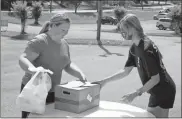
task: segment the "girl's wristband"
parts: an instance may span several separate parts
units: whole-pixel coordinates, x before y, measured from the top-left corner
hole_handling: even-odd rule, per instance
[[[139,90],[136,91],[136,92],[138,96],[141,96],[142,94],[143,93]]]

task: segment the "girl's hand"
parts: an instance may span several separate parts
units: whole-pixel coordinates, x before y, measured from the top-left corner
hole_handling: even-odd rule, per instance
[[[123,96],[121,100],[122,102],[126,103],[130,103],[138,96],[137,92],[134,92]]]
[[[99,81],[92,82],[92,84],[99,84],[101,89],[105,84],[105,81],[103,80],[101,80]]]
[[[48,69],[44,69],[44,68],[40,66],[40,67],[35,68],[37,67],[32,67],[28,68],[28,70],[34,73],[39,71],[42,72],[46,72],[51,74],[52,76],[53,72],[52,71]]]

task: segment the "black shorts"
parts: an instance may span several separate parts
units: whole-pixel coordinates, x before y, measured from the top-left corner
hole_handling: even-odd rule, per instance
[[[167,93],[163,94],[165,93],[156,95],[155,94],[151,94],[149,100],[148,107],[157,107],[158,106],[165,109],[173,108],[173,106],[175,99],[176,91],[175,90],[173,91],[168,93],[167,95]],[[168,92],[167,90],[166,92]]]

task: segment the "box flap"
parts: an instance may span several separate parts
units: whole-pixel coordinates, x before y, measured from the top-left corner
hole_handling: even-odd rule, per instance
[[[62,87],[69,89],[80,90],[91,87],[92,86],[98,85],[96,84],[91,84],[90,82],[86,82],[85,84],[80,81],[70,81],[72,82],[68,82],[67,84],[59,85]]]

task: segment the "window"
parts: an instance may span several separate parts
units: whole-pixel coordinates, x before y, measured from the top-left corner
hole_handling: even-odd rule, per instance
[[[160,19],[161,22],[171,22],[171,19]]]
[[[171,22],[171,20],[170,19],[166,19],[167,22]]]
[[[165,22],[165,19],[160,19],[161,22]]]
[[[167,15],[162,13],[161,13],[158,15]]]

